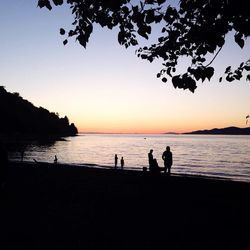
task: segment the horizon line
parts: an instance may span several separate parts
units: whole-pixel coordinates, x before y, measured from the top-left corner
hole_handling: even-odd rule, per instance
[[[243,129],[250,128],[250,127],[244,127],[230,126],[226,126],[228,127],[219,128],[217,127],[209,129],[199,129],[190,131],[180,132],[172,132],[174,131],[168,132],[105,132],[101,131],[97,132],[93,131],[85,132],[87,131],[81,131],[77,133],[79,134],[143,134],[157,134],[161,135],[166,134],[177,134],[175,135],[182,134],[186,134],[199,131],[206,131],[218,129],[223,129],[234,128]]]
[[[89,132],[81,131],[77,133],[80,134],[182,134],[184,133],[173,132]],[[185,133],[187,132],[183,132]]]

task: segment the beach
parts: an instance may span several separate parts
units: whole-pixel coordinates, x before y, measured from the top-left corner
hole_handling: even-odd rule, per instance
[[[59,249],[153,249],[248,249],[249,245],[250,203],[250,183],[232,181],[228,180],[186,176],[182,175],[167,176],[163,174],[153,175],[149,172],[114,169],[106,169],[75,166],[63,164],[33,163],[21,163],[13,162],[9,164],[7,179],[1,191],[1,249]]]

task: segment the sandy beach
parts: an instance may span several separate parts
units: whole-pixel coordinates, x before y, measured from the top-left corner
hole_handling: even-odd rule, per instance
[[[148,172],[107,169],[101,169],[62,165],[26,163],[10,163],[6,182],[1,191],[1,221],[0,226],[2,231],[0,244],[4,250],[13,249],[40,249],[66,249],[70,250],[77,249],[155,249],[248,249],[249,245],[250,205],[250,183],[236,182],[197,177],[183,176],[173,176],[169,177],[163,174],[153,175]]]

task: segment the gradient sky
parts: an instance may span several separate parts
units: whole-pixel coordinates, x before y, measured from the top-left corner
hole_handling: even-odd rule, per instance
[[[64,39],[59,33],[60,27],[67,28],[73,19],[67,6],[61,7],[56,7],[51,11],[44,9],[37,8],[37,0],[16,0],[6,1],[0,0],[0,85],[5,86],[7,91],[14,92],[19,92],[22,97],[30,101],[37,106],[41,106],[51,111],[59,113],[61,117],[67,115],[70,121],[75,123],[80,132],[102,132],[145,133],[181,132],[218,127],[236,126],[245,127],[245,116],[250,113],[250,83],[243,80],[231,83],[225,82],[219,83],[218,80],[228,65],[236,65],[249,58],[250,45],[247,39],[244,50],[230,42],[225,46],[213,64],[216,69],[216,73],[211,82],[200,83],[194,94],[189,91],[175,89],[170,82],[164,83],[155,76],[161,68],[161,62],[150,63],[135,57],[134,48],[126,49],[117,43],[117,32],[95,27],[94,31],[86,50],[72,39],[65,47],[62,43]],[[180,70],[188,65],[183,61],[180,66]]]

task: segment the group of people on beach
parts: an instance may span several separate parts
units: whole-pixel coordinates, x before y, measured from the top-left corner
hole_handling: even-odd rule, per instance
[[[173,160],[172,153],[169,146],[167,146],[165,151],[164,151],[162,155],[162,159],[164,162],[164,167],[159,166],[156,158],[154,158],[153,153],[153,149],[150,149],[150,152],[148,153],[149,171],[153,173],[158,173],[163,172],[168,174],[169,176],[171,173],[171,168],[173,164]],[[8,154],[0,140],[0,166],[1,164],[0,171],[0,187],[3,182],[5,178],[8,161]],[[123,156],[122,156],[120,160],[120,165],[121,169],[123,169],[125,164]],[[118,165],[118,157],[116,153],[115,155],[115,169],[117,169]],[[57,164],[58,160],[57,156],[55,154],[54,163]]]
[[[150,172],[154,173],[158,173],[162,171],[163,172],[168,174],[169,176],[171,173],[171,169],[173,162],[172,151],[171,153],[170,148],[171,147],[167,146],[165,151],[164,151],[162,155],[162,159],[164,162],[164,167],[160,167],[158,164],[157,159],[153,157],[153,149],[150,149],[150,151],[148,154],[149,168]]]
[[[164,162],[164,167],[160,167],[158,164],[157,159],[153,157],[153,149],[150,149],[150,151],[148,154],[149,167],[149,171],[153,173],[160,173],[161,171],[168,174],[169,176],[171,173],[171,168],[173,164],[173,160],[172,153],[169,146],[167,146],[165,151],[164,151],[162,155],[162,159]],[[117,154],[115,154],[114,161],[115,163],[114,168],[117,169],[118,165],[118,158]],[[121,157],[120,164],[122,170],[124,167],[124,159],[125,158]]]
[[[122,156],[120,161],[121,169],[125,168],[124,167],[124,159]],[[115,169],[117,169],[118,165],[117,167],[118,161],[118,157],[116,153],[115,155]]]

